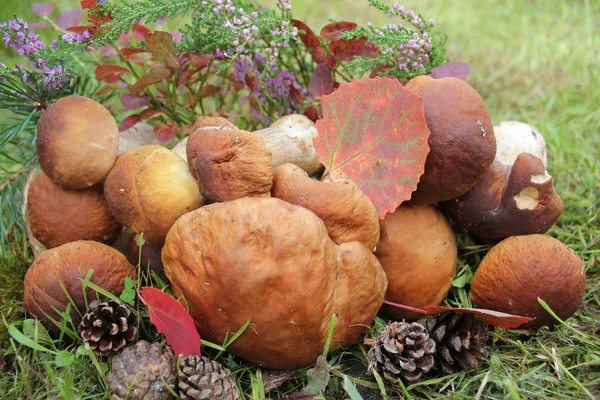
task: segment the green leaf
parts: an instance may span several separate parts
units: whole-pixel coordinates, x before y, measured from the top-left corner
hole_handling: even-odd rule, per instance
[[[133,306],[134,305],[134,301],[136,294],[134,287],[135,286],[135,282],[129,277],[125,277],[124,284],[124,289],[120,296],[119,297],[123,302]]]
[[[58,367],[64,367],[70,365],[74,362],[74,355],[69,352],[65,350],[61,350],[56,354],[55,361],[55,365]]]
[[[349,376],[344,376],[343,385],[343,387],[346,392],[351,400],[363,400],[363,398],[358,391],[355,386],[348,377]]]
[[[9,334],[14,340],[23,345],[39,351],[46,352],[53,354],[56,354],[56,352],[45,347],[41,345],[35,341],[26,336],[20,331],[16,328],[14,324],[10,324],[8,331]]]

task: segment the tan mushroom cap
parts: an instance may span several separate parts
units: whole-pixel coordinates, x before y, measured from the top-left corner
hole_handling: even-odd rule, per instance
[[[586,285],[585,268],[581,259],[574,251],[559,241],[548,236],[536,235],[517,236],[506,239],[492,248],[481,263],[471,284],[471,299],[478,307],[518,315],[522,315],[536,318],[537,319],[521,327],[536,328],[546,325],[553,325],[558,322],[538,303],[538,298],[543,299],[562,320],[566,320],[574,314],[581,304]]]
[[[435,79],[424,75],[412,79],[405,86],[423,98],[426,122],[431,133],[428,140],[428,144],[431,150],[426,159],[425,170],[415,191],[410,199],[410,204],[428,204],[456,198],[471,189],[492,163],[496,153],[496,144],[493,127],[489,114],[480,95],[468,83],[456,78]]]
[[[29,187],[27,202],[27,217],[33,237],[47,248],[52,248],[77,240],[91,240],[110,244],[114,242],[118,236],[122,227],[113,216],[103,195],[102,185],[95,185],[87,189],[77,190],[66,190],[59,187],[50,180],[42,170]]]
[[[86,278],[88,271],[93,270],[90,281],[117,296],[122,292],[125,277],[135,278],[136,269],[128,263],[124,255],[109,246],[94,241],[74,241],[43,252],[34,262],[27,271],[24,281],[24,302],[26,310],[41,320],[53,326],[51,319],[61,321],[62,319],[54,309],[65,312],[69,299],[63,290],[63,286],[74,303],[70,306],[79,309],[72,308],[70,314],[76,328],[87,307],[86,303],[96,299],[96,292],[88,287],[84,295],[82,281]]]
[[[377,244],[375,253],[387,275],[388,285],[386,300],[396,303],[421,309],[428,305],[440,305],[446,296],[456,273],[457,261],[457,246],[454,233],[446,217],[434,205],[416,206],[402,205],[392,213],[388,213],[381,222],[381,238]],[[422,315],[384,304],[382,309],[386,314],[398,319],[416,320]]]
[[[115,120],[106,108],[92,99],[80,96],[68,96],[60,99],[48,107],[40,118],[37,128],[37,147],[40,164],[45,173],[58,185],[67,189],[83,189],[100,182],[108,173],[112,167],[117,157],[119,137],[119,131]]]
[[[272,196],[308,209],[316,214],[324,222],[330,237],[336,244],[340,244],[356,240],[372,250],[379,239],[379,222],[377,210],[367,196],[352,182],[348,180],[340,180],[329,183],[311,179],[300,167],[290,164],[285,164],[273,169],[273,186],[271,192]]]
[[[216,203],[191,212],[180,218],[169,232],[162,254],[165,271],[172,283],[176,296],[184,296],[201,337],[218,343],[250,321],[249,328],[227,349],[236,355],[269,368],[285,369],[311,365],[323,351],[333,312],[338,315],[331,346],[349,345],[355,342],[371,322],[382,303],[387,284],[385,274],[374,255],[357,241],[336,246],[330,239],[323,222],[310,210],[273,198],[245,198],[225,203]]]
[[[117,220],[137,233],[143,233],[146,239],[157,244],[162,244],[168,231],[176,220],[182,215],[197,208],[202,206],[204,202],[195,181],[184,160],[170,150],[158,145],[148,145],[133,149],[119,156],[114,167],[107,176],[104,187],[105,196],[111,211]]]
[[[272,183],[271,152],[260,137],[249,132],[238,129],[225,118],[209,118],[201,122],[198,129],[188,138],[187,147],[187,158],[190,168],[197,180],[203,196],[208,203],[229,201],[245,197],[268,197]]]

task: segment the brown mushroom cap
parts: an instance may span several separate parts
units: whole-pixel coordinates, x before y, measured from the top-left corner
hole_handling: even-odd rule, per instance
[[[47,248],[52,248],[77,240],[91,240],[110,244],[115,241],[121,230],[121,226],[111,213],[103,194],[102,186],[97,185],[81,190],[66,190],[59,187],[50,180],[42,170],[40,172],[29,188],[27,200],[27,216],[32,234],[37,240]]]
[[[357,340],[374,317],[382,303],[387,284],[385,275],[374,255],[357,241],[336,246],[329,237],[324,224],[315,214],[304,208],[273,198],[245,198],[225,203],[216,203],[188,213],[178,220],[168,234],[162,254],[165,271],[172,283],[176,296],[184,295],[201,337],[220,343],[228,333],[236,332],[249,320],[251,325],[228,349],[236,355],[269,368],[285,369],[311,365],[323,351],[333,312],[338,315],[331,346],[350,345]]]
[[[574,314],[581,304],[586,285],[585,270],[582,260],[575,252],[558,240],[547,236],[537,234],[524,236],[516,236],[504,240],[492,248],[480,264],[471,284],[471,299],[479,307],[517,315],[522,315],[537,318],[533,321],[521,327],[536,328],[546,325],[554,325],[557,321],[538,303],[538,298],[543,299],[562,320],[566,320]]]
[[[268,197],[272,182],[271,152],[260,137],[249,132],[238,129],[225,118],[210,118],[201,122],[198,129],[189,137],[187,144],[187,158],[190,168],[197,180],[203,196],[208,203],[229,201],[245,197]]]
[[[120,252],[106,245],[91,241],[74,241],[43,252],[34,262],[26,273],[24,281],[24,302],[26,310],[51,326],[54,325],[51,320],[61,321],[61,317],[54,309],[64,312],[69,303],[69,299],[63,290],[63,286],[72,301],[70,315],[76,328],[81,320],[80,313],[84,313],[87,307],[86,298],[88,303],[96,298],[96,292],[88,287],[84,295],[82,280],[86,278],[88,271],[93,270],[90,281],[111,293],[118,295],[122,292],[125,277],[135,278],[136,270]]]
[[[454,233],[446,217],[434,205],[416,206],[402,205],[392,213],[388,213],[381,222],[381,237],[377,244],[375,253],[387,275],[388,285],[386,300],[403,305],[419,308],[429,305],[439,305],[447,295],[456,273],[457,259],[457,246]],[[422,315],[384,304],[382,309],[386,314],[398,319],[416,320]]]
[[[195,181],[184,160],[176,154],[162,146],[154,145],[148,145],[133,149],[119,156],[113,168],[107,176],[104,187],[105,195],[111,211],[117,220],[137,233],[143,233],[146,239],[158,244],[162,244],[169,229],[180,216],[203,205],[203,200]]]
[[[37,147],[40,164],[45,173],[58,185],[67,189],[83,189],[100,182],[108,173],[112,167],[117,157],[119,137],[119,131],[115,120],[106,108],[92,99],[80,96],[68,96],[60,99],[48,107],[40,118],[37,128]]]
[[[272,196],[308,209],[322,219],[333,242],[339,244],[354,241],[358,241],[368,248],[373,249],[379,239],[379,222],[377,210],[367,196],[352,182],[348,180],[340,180],[329,183],[313,180],[298,166],[291,164],[283,164],[273,170],[273,186],[271,190]]]
[[[564,210],[562,200],[554,188],[552,177],[547,173],[541,160],[535,156],[527,153],[521,153],[513,165],[506,165],[498,157],[489,169],[471,190],[459,198],[442,203],[444,209],[458,225],[477,236],[489,242],[496,242],[511,236],[544,233],[553,225]]]
[[[431,133],[428,140],[428,144],[431,150],[426,159],[425,170],[415,191],[410,199],[410,204],[427,204],[455,198],[467,192],[478,180],[492,163],[496,153],[496,145],[493,127],[489,114],[480,95],[467,83],[459,79],[450,77],[441,79],[436,79],[423,75],[412,79],[405,86],[423,98],[426,122]]]

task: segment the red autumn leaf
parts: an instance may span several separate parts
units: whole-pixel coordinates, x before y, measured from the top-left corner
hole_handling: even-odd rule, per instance
[[[95,75],[97,80],[102,82],[113,83],[118,81],[120,76],[130,71],[125,68],[117,65],[107,64],[98,66],[95,70]]]
[[[154,107],[150,109],[145,110],[140,114],[140,118],[143,120],[147,120],[163,114],[166,113],[162,110],[156,109]]]
[[[42,18],[48,16],[53,12],[54,8],[54,4],[52,3],[33,3],[31,6],[32,11],[37,15]]]
[[[119,127],[119,131],[121,132],[126,130],[136,125],[140,120],[140,115],[136,114],[127,117],[122,121]]]
[[[167,68],[163,66],[155,66],[148,73],[144,75],[133,85],[129,89],[130,92],[135,93],[145,89],[149,86],[159,83],[167,79],[171,76],[171,71]]]
[[[289,95],[290,99],[293,103],[298,105],[303,103],[304,102],[304,98],[301,93],[296,87],[290,85],[289,89],[290,93]]]
[[[141,41],[145,41],[148,37],[150,34],[150,29],[145,26],[141,25],[134,25],[131,30],[132,31],[132,35],[136,40]]]
[[[97,29],[101,28],[102,25],[108,22],[113,18],[108,14],[101,14],[93,13],[91,12],[99,10],[98,4],[101,0],[81,0],[80,2],[82,10],[88,10],[88,19],[91,24]]]
[[[65,29],[76,26],[78,25],[81,19],[82,9],[74,9],[65,12],[58,16],[56,23],[60,28]]]
[[[96,95],[102,95],[110,93],[116,90],[118,90],[118,88],[110,86],[111,85],[105,85],[96,92]]]
[[[470,65],[466,63],[462,62],[447,62],[449,63],[442,64],[432,70],[431,76],[436,79],[440,79],[446,77],[452,77],[460,79],[464,81],[468,76],[470,72]]]
[[[298,34],[300,38],[303,43],[309,50],[313,50],[321,45],[319,37],[315,35],[315,33],[303,22],[298,20],[292,19],[292,23],[294,27],[295,27],[299,30]]]
[[[332,41],[341,39],[341,33],[352,31],[356,29],[358,25],[352,22],[341,21],[339,22],[334,22],[324,26],[321,31],[320,35],[323,40]]]
[[[97,10],[98,8],[97,3],[101,0],[81,0],[80,3],[82,9],[86,9],[91,11],[93,10]]]
[[[424,115],[423,100],[404,86],[396,79],[378,77],[355,80],[349,83],[342,83],[333,93],[322,98],[323,118],[317,122],[318,137],[313,139],[317,155],[326,168],[323,180],[350,179],[368,196],[375,206],[381,219],[389,212],[393,212],[402,202],[409,199],[424,171],[425,159],[430,150],[427,142],[430,132],[427,126]]]
[[[124,107],[128,110],[134,110],[144,106],[150,103],[151,99],[149,96],[140,96],[130,93],[124,93],[121,97],[121,102]]]
[[[472,313],[475,315],[476,319],[488,325],[510,329],[511,328],[516,328],[523,324],[534,320],[534,318],[509,314],[491,310],[472,308],[456,308],[444,306],[425,306],[424,309],[427,314],[439,314],[448,311],[452,311],[457,314],[466,313]]]
[[[391,65],[387,64],[389,65],[381,65],[375,68],[371,71],[370,77],[373,78],[380,76],[380,74],[392,68],[396,68],[396,66],[395,65]]]
[[[124,48],[119,51],[119,52],[121,56],[125,58],[129,58],[134,55],[142,53],[146,53],[149,51],[148,50],[141,48]]]
[[[304,113],[305,116],[314,122],[316,122],[319,118],[319,113],[317,107],[310,105],[312,106],[307,107]]]
[[[82,34],[86,31],[91,35],[89,36],[93,36],[97,29],[95,27],[91,26],[73,26],[66,28],[67,31]]]
[[[209,84],[203,87],[199,94],[199,97],[202,98],[210,97],[219,92],[221,88],[215,85]]]
[[[201,340],[192,318],[182,305],[173,297],[155,288],[149,287],[142,287],[139,293],[139,297],[148,308],[151,320],[157,328],[158,332],[164,334],[167,342],[172,348],[175,354],[185,357],[193,355],[200,356]]]
[[[177,56],[176,58],[172,37],[168,32],[157,31],[148,35],[146,43],[148,49],[159,63],[163,63],[167,68],[174,69],[178,67]]]
[[[315,69],[311,78],[310,83],[310,94],[315,98],[320,98],[321,96],[330,94],[333,90],[334,82],[331,69],[325,64],[319,64]]]
[[[169,120],[156,126],[154,131],[156,137],[159,141],[163,143],[167,143],[177,136],[178,126],[176,122],[172,120]]]
[[[351,39],[353,40],[342,39],[331,42],[329,45],[330,50],[338,61],[350,61],[356,56],[370,56],[375,54],[379,54],[379,50],[375,44],[371,43],[367,44],[366,38],[362,38],[358,39]]]
[[[320,64],[326,64],[333,68],[337,67],[337,62],[334,56],[332,56],[330,52],[324,47],[321,46],[311,51],[311,54],[315,63]]]

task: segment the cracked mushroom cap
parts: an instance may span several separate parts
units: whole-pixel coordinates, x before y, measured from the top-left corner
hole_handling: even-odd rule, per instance
[[[100,182],[108,173],[112,167],[117,157],[119,142],[119,131],[115,120],[108,110],[94,100],[81,96],[67,96],[58,100],[47,108],[40,119],[37,128],[37,148],[40,165],[49,178],[62,188],[69,189],[84,189]]]
[[[246,197],[268,197],[272,183],[271,151],[266,147],[261,137],[246,131],[240,130],[224,118],[210,118],[201,122],[197,130],[189,136],[186,149],[189,166],[197,180],[203,196],[208,203],[224,202]]]
[[[554,188],[552,177],[548,174],[541,160],[533,155],[522,152],[511,166],[497,158],[490,168],[470,191],[457,199],[442,203],[443,208],[457,224],[471,233],[489,242],[496,242],[511,236],[544,233],[556,222],[563,210],[562,200]]]
[[[228,333],[236,332],[250,319],[250,327],[227,349],[236,355],[269,368],[288,369],[312,364],[323,351],[333,313],[338,315],[331,346],[346,346],[355,342],[371,322],[382,303],[387,284],[385,274],[376,258],[368,249],[358,242],[344,243],[338,246],[332,242],[322,221],[311,211],[275,198],[246,198],[224,203],[216,203],[191,212],[180,218],[169,232],[162,254],[164,268],[177,296],[184,296],[201,337],[220,343]]]
[[[426,122],[431,133],[428,140],[430,151],[425,162],[425,172],[421,177],[416,191],[412,193],[410,204],[416,205],[434,203],[459,197],[473,187],[492,163],[496,153],[496,144],[493,127],[489,114],[480,95],[466,82],[452,77],[436,79],[423,75],[412,79],[405,86],[423,98]]]
[[[195,181],[184,160],[170,150],[158,145],[148,145],[133,149],[119,156],[114,167],[107,176],[104,186],[104,192],[111,212],[120,223],[137,233],[144,233],[144,237],[148,240],[159,245],[163,243],[169,229],[180,216],[203,205],[204,202]]]
[[[376,248],[375,254],[386,273],[388,280],[388,288],[385,296],[388,301],[421,309],[428,305],[440,305],[446,296],[456,273],[457,261],[457,246],[454,233],[446,217],[434,205],[416,206],[402,205],[392,213],[388,213],[381,222],[381,236]],[[384,304],[382,310],[388,315],[397,319],[415,320],[423,316],[406,310]]]
[[[353,241],[357,241],[372,250],[379,239],[379,222],[377,210],[367,196],[352,182],[348,180],[338,180],[330,183],[313,180],[298,166],[291,164],[285,164],[273,169],[273,186],[271,190],[271,196],[308,209],[322,219],[333,242],[339,244]]]
[[[103,195],[102,185],[97,185],[81,190],[68,190],[60,188],[49,179],[41,170],[29,188],[27,200],[27,218],[33,237],[47,248],[53,248],[77,240],[92,240],[109,244],[114,243],[122,228],[110,211]]]
[[[59,321],[63,320],[55,310],[64,312],[69,302],[69,297],[73,300],[70,315],[76,327],[81,321],[81,317],[87,308],[86,300],[96,299],[96,292],[88,287],[84,295],[82,281],[86,278],[88,271],[92,270],[90,281],[117,296],[122,292],[125,277],[135,278],[136,270],[120,252],[104,244],[92,241],[74,241],[43,252],[33,263],[28,270],[24,279],[24,302],[26,310],[51,326],[55,326],[50,319]],[[63,286],[69,296],[64,292]]]
[[[566,320],[574,314],[581,304],[586,285],[585,267],[580,257],[571,249],[559,241],[549,236],[534,234],[535,235],[516,236],[504,240],[492,248],[482,261],[476,272],[471,285],[471,299],[479,307],[517,315],[533,317],[537,319],[521,327],[535,329],[545,325],[553,325],[558,322],[538,303],[538,298],[543,299],[562,320]]]

